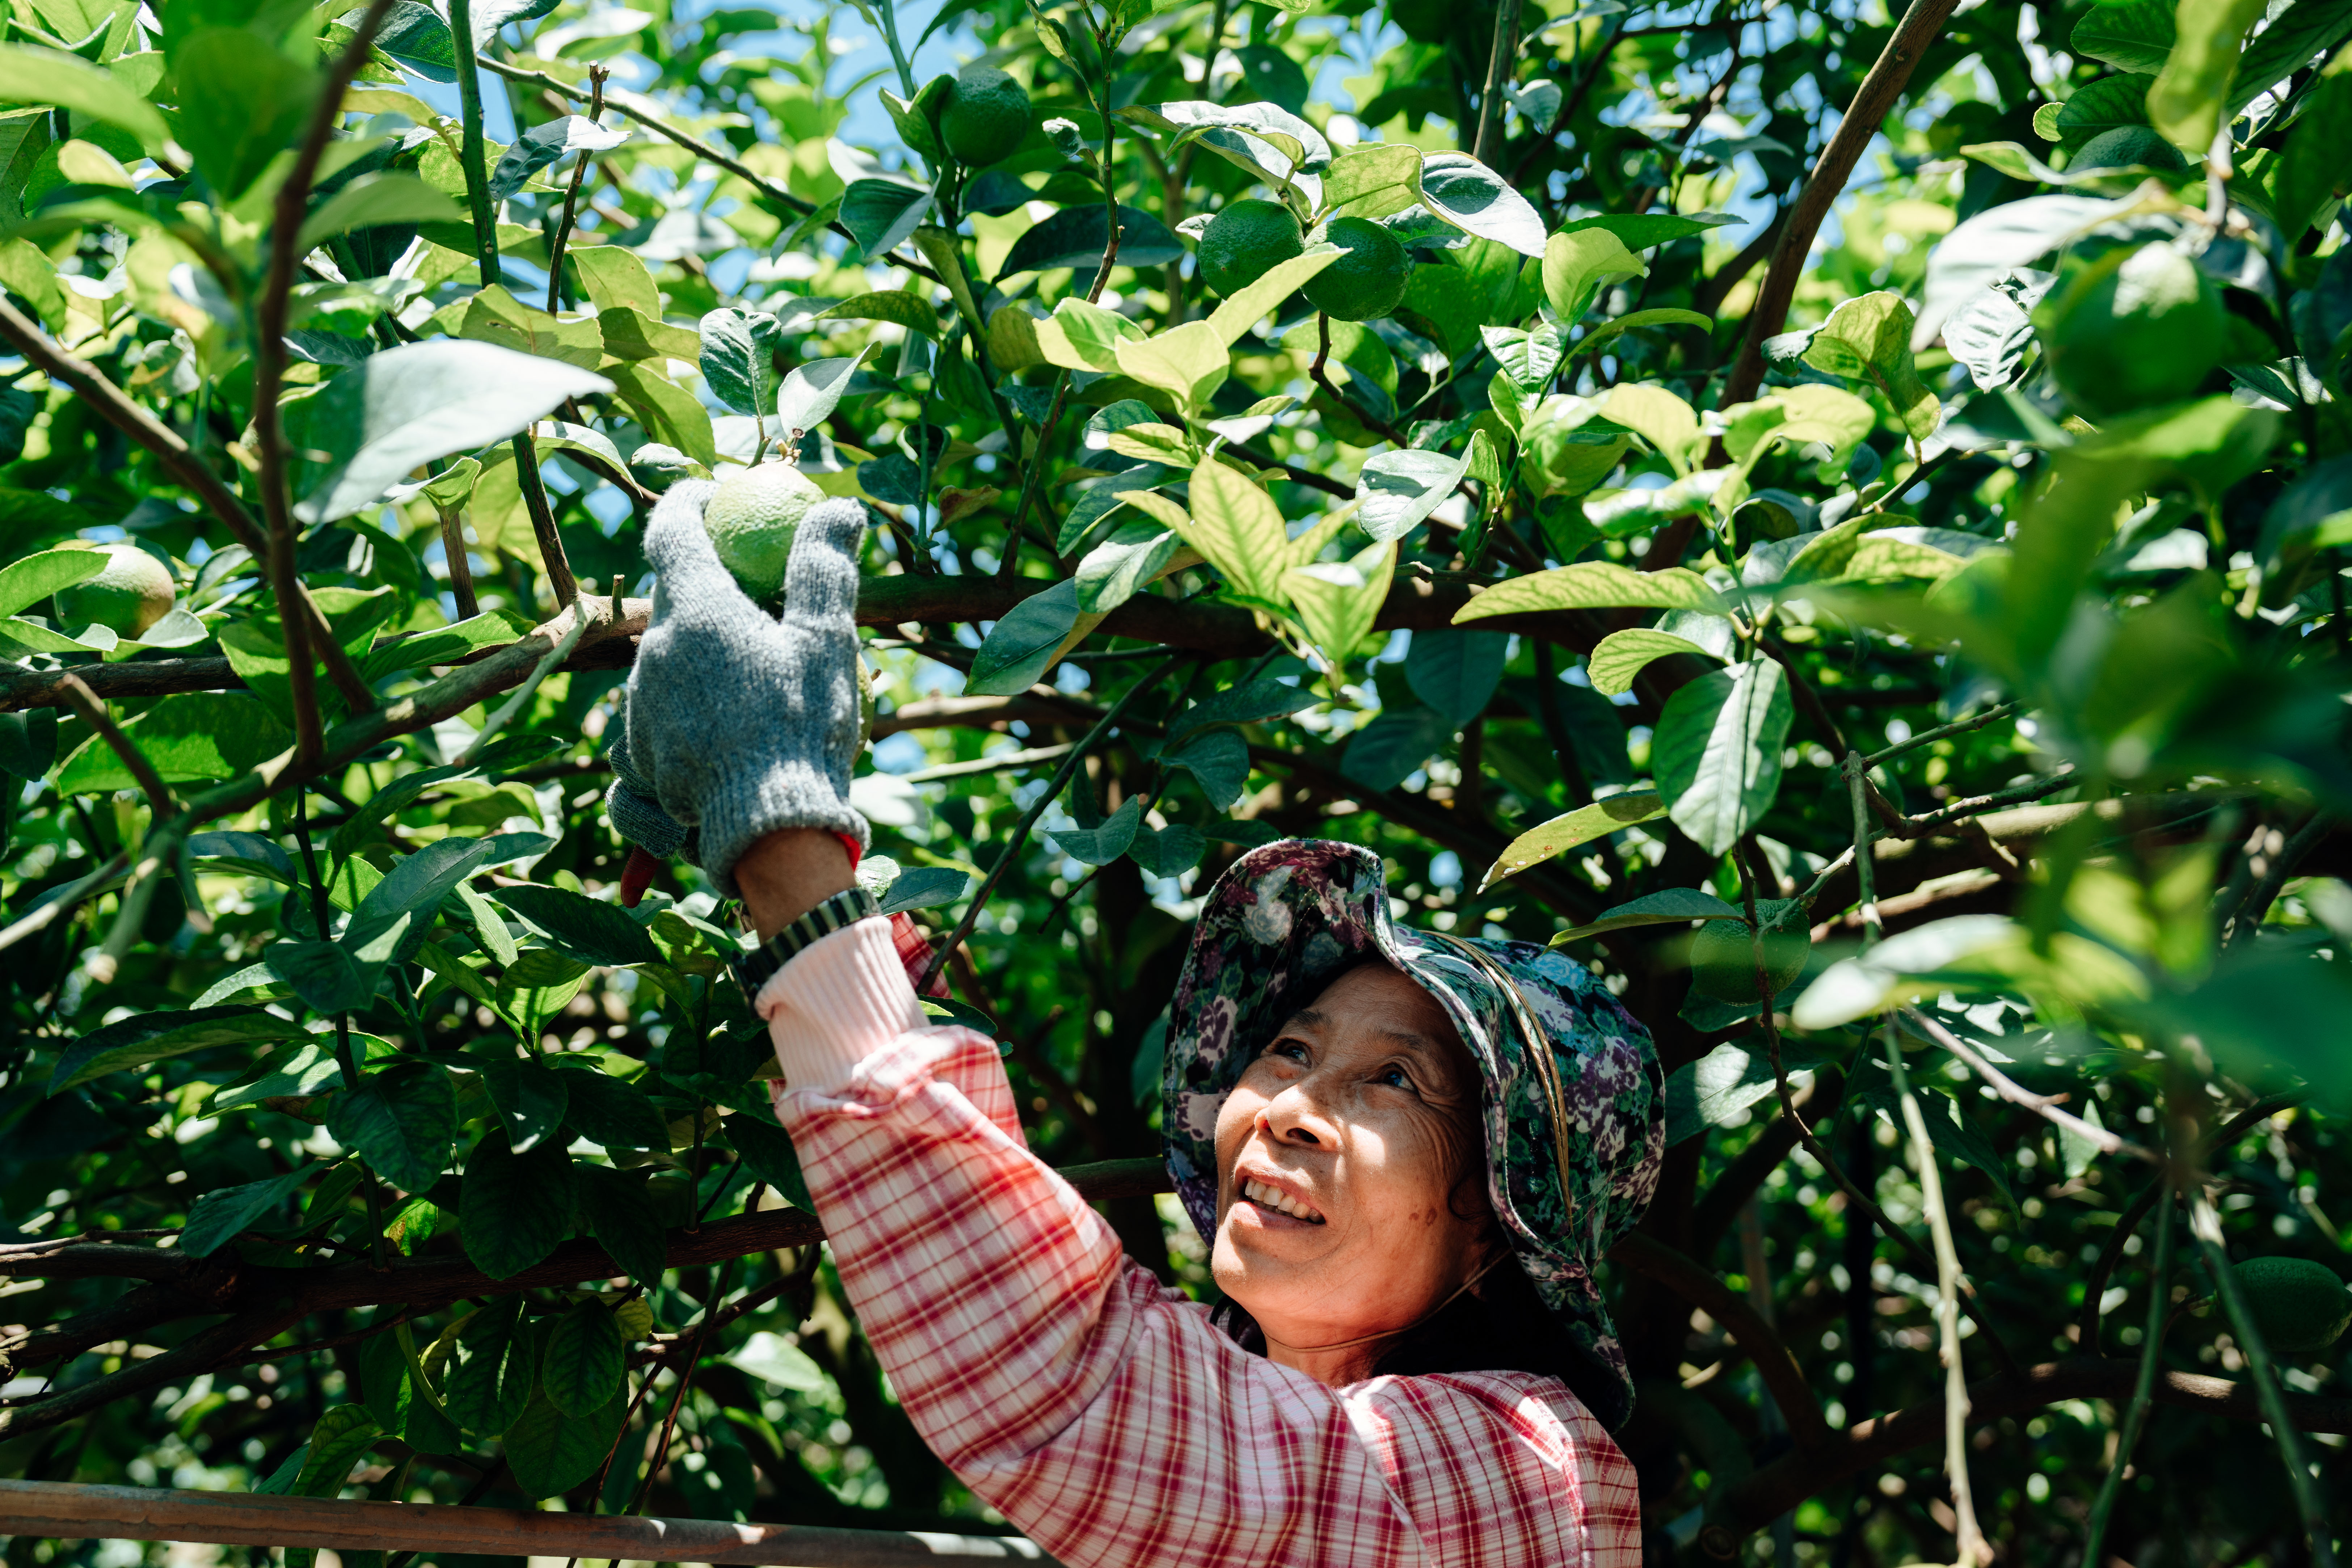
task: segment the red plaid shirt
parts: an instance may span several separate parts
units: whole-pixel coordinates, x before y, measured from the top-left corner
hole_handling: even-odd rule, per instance
[[[1113,1230],[1065,1181],[1028,1152],[996,1047],[972,1030],[913,1027],[864,1058],[838,1088],[802,1087],[778,1096],[847,1293],[899,1399],[926,1441],[971,1489],[1071,1568],[1388,1568],[1419,1564],[1639,1568],[1640,1518],[1634,1470],[1595,1418],[1559,1381],[1521,1373],[1376,1378],[1339,1391],[1234,1345],[1193,1303],[1126,1259]],[[912,1005],[875,996],[877,1016]],[[788,1006],[763,992],[763,1013]]]

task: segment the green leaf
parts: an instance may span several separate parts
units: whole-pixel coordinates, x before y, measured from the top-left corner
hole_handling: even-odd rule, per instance
[[[393,954],[375,951],[399,929],[397,955],[407,958],[424,940],[443,901],[459,882],[483,867],[497,850],[495,839],[441,838],[404,858],[359,901],[341,943],[357,958],[387,961]]]
[[[1076,610],[1083,614],[1107,614],[1179,565],[1180,560],[1198,560],[1176,531],[1153,521],[1139,521],[1123,525],[1080,561],[1073,577]]]
[[[11,616],[100,572],[111,559],[106,552],[79,549],[53,549],[28,555],[0,569],[0,616]]]
[[[618,906],[561,888],[537,885],[499,887],[492,897],[520,917],[558,948],[587,964],[620,967],[661,962],[661,955],[641,926]]]
[[[1592,689],[1611,697],[1628,691],[1640,670],[1657,658],[1681,653],[1691,653],[1711,658],[1718,657],[1711,650],[1684,637],[1648,628],[1633,628],[1611,634],[1595,646],[1587,663]]]
[[[580,990],[589,966],[551,948],[535,947],[521,952],[514,962],[507,965],[497,990],[502,1008],[514,1019],[524,1040],[536,1042],[543,1022],[563,1009]]]
[[[293,733],[261,702],[243,692],[184,692],[165,697],[121,727],[165,783],[233,778],[252,770],[291,747]],[[57,780],[60,795],[98,793],[138,787],[120,758],[104,742],[93,736],[66,759]]]
[[[1643,607],[1691,609],[1719,616],[1727,608],[1721,597],[1698,574],[1680,566],[1655,572],[1638,572],[1610,562],[1587,562],[1507,580],[1476,595],[1453,617],[1455,625],[1498,616],[1575,608]]]
[[[1408,649],[1404,671],[1411,691],[1455,729],[1463,728],[1486,709],[1501,681],[1510,638],[1503,633],[1439,629],[1415,631]]]
[[[1643,438],[1674,469],[1677,476],[1688,476],[1706,441],[1694,410],[1680,397],[1661,388],[1641,384],[1621,384],[1612,389],[1600,408],[1607,419]]]
[[[1580,321],[1602,287],[1611,282],[1646,274],[1647,266],[1618,236],[1604,228],[1570,226],[1549,237],[1544,247],[1542,274],[1545,296],[1559,321],[1568,325]]]
[[[1493,885],[1523,870],[1627,826],[1654,819],[1667,811],[1664,799],[1654,793],[1641,792],[1609,796],[1550,819],[1514,838],[1486,872],[1477,889],[1481,894]]]
[[[779,387],[776,363],[784,351],[783,332],[776,318],[768,313],[722,307],[701,317],[699,362],[711,394],[737,413],[763,416],[772,411]]]
[[[1559,933],[1551,940],[1550,945],[1557,948],[1588,937],[1621,930],[1664,924],[1685,924],[1695,920],[1744,919],[1741,910],[1706,892],[1687,889],[1669,889],[1611,908],[1592,921]],[[1658,801],[1657,796],[1625,796],[1619,799]]]
[[[866,261],[891,249],[909,237],[932,207],[929,192],[891,180],[867,178],[851,182],[841,196],[840,221],[857,241],[859,261]]]
[[[1269,679],[1259,679],[1220,691],[1183,711],[1169,726],[1171,742],[1210,726],[1259,722],[1294,713],[1316,705],[1319,700],[1308,687]]]
[[[373,1170],[402,1190],[419,1194],[432,1187],[446,1169],[458,1128],[457,1100],[447,1072],[437,1064],[408,1060],[369,1073],[357,1089],[341,1092],[331,1106],[327,1127],[339,1142],[358,1152]]]
[[[564,1411],[544,1394],[534,1396],[504,1435],[504,1452],[509,1469],[526,1495],[538,1500],[563,1494],[593,1476],[619,1436],[625,1412],[625,1395],[617,1390],[611,1399],[596,1409],[576,1416]]]
[[[467,1164],[460,1213],[466,1255],[493,1279],[508,1279],[546,1259],[570,1233],[573,1173],[569,1155],[560,1144],[544,1142],[524,1155],[512,1152],[502,1131],[486,1133]]]
[[[1318,245],[1277,264],[1254,281],[1223,300],[1207,320],[1220,340],[1230,349],[1283,301],[1345,254],[1338,246]]]
[[[355,1011],[369,1003],[383,963],[362,962],[340,942],[324,940],[290,940],[275,942],[264,950],[264,960],[272,973],[289,985],[308,1006],[323,1016]]]
[[[1249,770],[1247,744],[1236,731],[1228,728],[1199,729],[1162,752],[1158,760],[1164,768],[1181,768],[1191,773],[1212,805],[1220,812],[1229,810],[1239,798],[1246,784]]]
[[[205,1258],[283,1205],[316,1170],[315,1163],[307,1162],[297,1170],[274,1178],[206,1192],[190,1205],[178,1249],[192,1257]]]
[[[431,666],[457,664],[485,649],[509,645],[531,633],[532,622],[510,609],[498,609],[422,633],[391,641],[374,647],[360,663],[363,678],[373,681],[396,671]],[[422,771],[446,778],[468,770],[433,770]],[[413,775],[404,775],[394,785],[406,784]],[[464,494],[471,495],[471,480],[464,485]]]
[[[1323,195],[1327,217],[1354,216],[1376,220],[1401,212],[1420,201],[1419,183],[1423,159],[1420,149],[1409,143],[1367,143],[1335,156],[1323,177]]]
[[[891,881],[880,896],[879,908],[884,914],[943,906],[961,898],[971,881],[967,873],[950,867],[929,867],[906,871]]]
[[[1805,363],[1828,374],[1868,381],[1883,393],[1914,438],[1923,441],[1936,430],[1941,405],[1917,375],[1910,345],[1916,321],[1908,305],[1894,291],[1881,290],[1841,303],[1814,332],[1802,356]]]
[[[1013,695],[1024,691],[1043,678],[1075,629],[1079,617],[1078,584],[1073,579],[1065,579],[1022,601],[994,624],[975,656],[963,689],[974,695]]]
[[[1021,234],[997,269],[996,281],[1001,285],[1019,273],[1049,271],[1064,268],[1083,269],[1080,292],[1099,265],[1107,247],[1108,225],[1105,209],[1099,201],[1061,210]],[[1118,208],[1121,234],[1117,265],[1141,269],[1180,260],[1186,254],[1182,243],[1156,217],[1139,208],[1124,205]]]
[[[573,1075],[557,1072],[542,1059],[520,1060],[508,1057],[482,1061],[478,1069],[516,1155],[527,1154],[553,1135],[564,1121],[569,1100],[568,1086]]]
[[[446,1412],[466,1431],[480,1436],[496,1436],[518,1420],[530,1400],[536,1376],[530,1336],[521,1329],[520,1313],[525,1299],[519,1293],[498,1298],[463,1321],[452,1343],[445,1393]]]
[[[756,1176],[797,1207],[814,1213],[814,1205],[803,1175],[798,1157],[788,1134],[772,1123],[739,1112],[725,1119],[725,1129],[730,1144]]]
[[[1142,795],[1129,795],[1118,809],[1096,826],[1052,830],[1049,836],[1060,852],[1083,864],[1098,867],[1118,859],[1127,852],[1141,825]]]
[[[659,292],[645,262],[625,246],[614,245],[583,246],[575,243],[565,250],[566,264],[579,275],[583,289],[600,310],[634,310],[650,321],[662,321],[662,304]]]
[[[311,1433],[303,1462],[290,1490],[295,1497],[336,1498],[348,1480],[353,1465],[384,1435],[376,1416],[362,1404],[350,1404],[333,1407],[321,1415]]]
[[[331,1036],[302,1037],[302,1043],[269,1057],[268,1070],[251,1081],[220,1089],[207,1103],[208,1115],[278,1098],[304,1098],[337,1089],[341,1084],[341,1069]],[[266,965],[253,965],[239,975],[258,972],[266,978]]]
[[[614,1400],[622,1384],[627,1347],[610,1310],[598,1300],[589,1300],[576,1303],[555,1321],[543,1350],[540,1374],[541,1394],[560,1411],[574,1417],[589,1417]]]
[[[1602,215],[1571,220],[1561,225],[1559,234],[1575,234],[1599,229],[1614,237],[1629,250],[1638,252],[1676,240],[1705,234],[1711,228],[1743,222],[1737,215],[1717,212],[1685,215],[1657,213],[1635,215]]]
[[[520,192],[534,174],[551,165],[568,153],[592,154],[619,146],[629,138],[627,130],[606,129],[585,116],[570,115],[528,127],[505,149],[490,174],[488,190],[494,207]]]
[[[1532,205],[1500,174],[1466,153],[1441,152],[1423,154],[1420,181],[1423,201],[1441,218],[1470,234],[1507,247],[1524,256],[1542,257],[1548,254],[1544,221]]]
[[[297,245],[306,252],[352,230],[370,226],[457,221],[465,216],[463,209],[446,195],[408,174],[383,172],[362,174],[343,186],[306,217]]]
[[[1190,488],[1191,528],[1183,531],[1188,542],[1238,590],[1271,604],[1282,602],[1281,574],[1287,566],[1287,534],[1280,513],[1265,491],[1214,457],[1204,458],[1192,471]]]
[[[1395,540],[1376,541],[1345,562],[1312,563],[1290,569],[1282,579],[1282,585],[1300,620],[1336,676],[1352,652],[1369,634],[1389,594],[1397,554]]]
[[[1722,855],[1758,824],[1775,798],[1782,769],[1782,746],[1793,715],[1785,676],[1777,661],[1760,659],[1714,671],[1677,689],[1664,706],[1653,742],[1652,765],[1676,825],[1710,855]]]
[[[2126,71],[2152,75],[2160,69],[2174,46],[2177,36],[2174,0],[2127,0],[2121,4],[2109,3],[2091,5],[2070,35],[2074,54],[2096,59]]]
[[[666,1234],[660,1216],[641,1176],[595,1164],[576,1167],[582,1218],[593,1238],[624,1271],[650,1291],[659,1286],[666,1266]]]
[[[47,1092],[53,1096],[110,1073],[216,1046],[301,1039],[305,1033],[299,1025],[255,1006],[223,1006],[193,1010],[138,1013],[81,1037],[68,1046],[52,1072]]]
[[[55,763],[58,733],[58,710],[47,707],[16,713],[0,714],[0,770],[27,783],[44,776]]]
[[[1559,328],[1540,323],[1529,330],[1487,326],[1481,328],[1483,339],[1500,368],[1523,395],[1534,395],[1548,388],[1564,358],[1565,347]]]
[[[147,151],[161,153],[171,139],[161,113],[116,73],[58,49],[27,45],[0,45],[0,104],[51,104],[131,133]]]
[[[590,1067],[559,1072],[568,1094],[563,1118],[584,1137],[606,1149],[668,1151],[669,1142],[665,1121],[642,1089]]]
[[[2071,154],[2107,130],[2149,123],[2147,99],[2151,84],[2143,77],[2125,75],[2106,78],[2084,85],[2068,99],[2054,120],[2061,145]]]
[[[1230,360],[1227,343],[1212,321],[1192,321],[1144,340],[1125,339],[1115,344],[1114,354],[1120,371],[1140,383],[1167,390],[1188,408],[1201,409],[1229,374]]]
[[[610,394],[614,383],[578,367],[484,342],[444,338],[383,350],[333,377],[318,395],[286,405],[290,441],[328,454],[326,463],[309,471],[296,515],[306,523],[336,521],[364,509],[422,464],[511,437],[572,398]]]
[[[593,371],[604,357],[603,332],[595,320],[563,318],[522,303],[502,286],[493,285],[470,297],[460,319],[457,336]]]
[[[2210,151],[2225,117],[2225,106],[2237,68],[2240,50],[2247,30],[2264,15],[2264,0],[2181,0],[2176,16],[2179,37],[2147,93],[2147,122],[2191,160],[2202,160]]]
[[[777,398],[776,419],[780,432],[804,431],[818,427],[829,417],[845,394],[850,378],[871,348],[862,347],[855,356],[805,361],[787,374]]]
[[[1396,788],[1449,741],[1454,731],[1437,713],[1424,707],[1412,707],[1401,710],[1384,710],[1351,736],[1341,759],[1344,775],[1374,790],[1383,792]]]
[[[2342,172],[2341,149],[2352,144],[2352,59],[2339,54],[2312,87],[2303,112],[2288,132],[2279,171],[2273,184],[2273,205],[2283,235],[2294,244],[2327,211]]]
[[[943,333],[936,310],[928,300],[906,289],[873,291],[855,296],[819,313],[812,320],[866,320],[893,322],[937,342]]]
[[[1359,472],[1354,491],[1362,503],[1356,514],[1356,521],[1375,542],[1401,539],[1456,491],[1467,471],[1473,454],[1468,445],[1461,454],[1450,458],[1438,452],[1412,449],[1392,449],[1366,459]]]

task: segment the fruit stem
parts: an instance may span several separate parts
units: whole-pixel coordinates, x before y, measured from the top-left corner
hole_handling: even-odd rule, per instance
[[[2103,1562],[2102,1546],[2112,1510],[2152,1402],[2153,1386],[2168,1319],[2169,1276],[2174,1219],[2175,1174],[2168,1160],[2160,1180],[2160,1196],[2157,1205],[2155,1249],[2150,1268],[2147,1321],[2134,1391],[2120,1434],[2113,1464],[2099,1490],[2089,1518],[2084,1563],[2086,1568],[2095,1568]],[[2083,1348],[2095,1353],[2096,1344],[2086,1342]]]

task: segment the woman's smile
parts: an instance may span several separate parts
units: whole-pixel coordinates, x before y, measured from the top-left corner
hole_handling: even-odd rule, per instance
[[[1282,1220],[1318,1226],[1326,1224],[1325,1216],[1318,1207],[1288,1187],[1280,1185],[1265,1176],[1244,1169],[1236,1171],[1235,1182],[1242,1202],[1259,1212],[1263,1223],[1275,1224]]]

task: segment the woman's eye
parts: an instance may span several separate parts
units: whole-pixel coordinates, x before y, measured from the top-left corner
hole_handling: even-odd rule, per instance
[[[1402,1068],[1391,1067],[1382,1070],[1374,1080],[1377,1084],[1411,1090],[1414,1086],[1409,1076]]]
[[[1293,1040],[1278,1040],[1267,1047],[1265,1054],[1271,1057],[1277,1057],[1296,1062],[1304,1063],[1307,1058],[1307,1050],[1302,1043]]]

